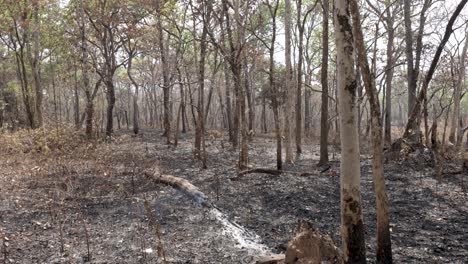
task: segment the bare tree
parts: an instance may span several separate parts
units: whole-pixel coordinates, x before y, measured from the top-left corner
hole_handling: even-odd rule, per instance
[[[443,38],[441,42],[438,46],[429,68],[426,75],[417,99],[415,104],[408,119],[403,138],[409,138],[413,136],[415,132],[413,127],[416,127],[417,121],[420,116],[421,112],[421,105],[426,98],[427,90],[431,81],[445,45],[448,41],[450,37],[453,32],[453,26],[457,18],[460,14],[466,4],[468,0],[462,0],[457,6],[454,12],[451,16],[446,27],[445,32]]]
[[[339,94],[340,128],[341,152],[341,170],[340,174],[341,180],[340,186],[341,192],[342,247],[345,263],[366,263],[366,253],[364,233],[364,227],[361,202],[360,181],[360,156],[357,117],[356,92],[357,91],[354,55],[353,36],[352,28],[350,19],[349,2],[346,0],[335,0],[335,6],[334,18],[335,26],[335,36],[337,56],[337,71],[338,81],[337,86]]]
[[[461,92],[463,88],[463,82],[465,75],[466,66],[465,62],[468,49],[468,31],[465,37],[466,37],[465,43],[463,48],[462,53],[459,58],[460,64],[458,73],[458,77],[456,85],[454,88],[454,98],[453,96],[454,104],[454,108],[452,116],[451,126],[449,138],[450,141],[460,147],[462,140],[463,136],[460,124],[460,110]]]
[[[369,100],[371,111],[372,135],[373,155],[372,164],[374,187],[376,197],[377,217],[377,263],[387,264],[392,262],[391,241],[390,237],[388,199],[386,192],[384,175],[383,158],[382,124],[380,106],[377,89],[375,83],[375,76],[371,72],[367,58],[367,53],[364,41],[358,5],[356,0],[350,0],[350,9],[353,20],[353,25],[354,39],[357,51],[358,63],[361,70],[364,83]]]
[[[320,134],[320,156],[319,165],[323,165],[329,162],[328,155],[328,96],[328,67],[329,45],[328,33],[329,24],[328,26],[329,14],[329,0],[323,0],[322,3],[323,14],[322,35],[322,55],[321,82],[322,86],[321,101],[321,118],[320,127],[321,125]]]
[[[292,140],[291,121],[292,117],[293,89],[294,84],[293,79],[293,72],[291,62],[291,38],[292,33],[291,18],[291,0],[285,0],[285,13],[284,17],[285,33],[285,52],[286,74],[286,78],[285,85],[286,89],[285,100],[286,101],[284,110],[285,114],[284,131],[284,138],[285,151],[286,155],[285,160],[286,163],[292,163],[293,156],[292,153],[292,146],[291,148]]]

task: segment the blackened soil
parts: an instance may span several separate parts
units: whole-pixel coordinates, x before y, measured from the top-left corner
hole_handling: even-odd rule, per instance
[[[167,147],[159,135],[148,133],[138,137],[120,136],[114,142],[100,144],[91,150],[82,150],[67,155],[44,157],[22,154],[0,157],[0,238],[2,238],[0,263],[82,263],[163,263],[163,254],[169,263],[250,263],[254,257],[223,230],[222,226],[208,212],[171,187],[157,185],[141,171],[154,167],[161,173],[182,177],[190,181],[208,196],[211,201],[234,222],[257,234],[265,245],[275,252],[283,251],[286,243],[293,236],[299,220],[309,220],[318,230],[329,233],[339,245],[340,205],[339,182],[339,160],[333,160],[328,170],[316,167],[318,148],[314,145],[304,146],[305,152],[279,176],[264,174],[249,174],[238,178],[236,166],[238,154],[230,149],[229,143],[218,140],[207,142],[208,169],[202,171],[200,162],[193,157],[191,137],[183,135],[176,149]],[[445,174],[441,184],[436,181],[431,168],[406,162],[390,161],[385,168],[390,205],[392,244],[395,263],[468,263],[468,174]],[[375,258],[375,206],[371,173],[371,159],[362,158],[362,193],[368,260],[372,263]],[[256,138],[250,143],[249,162],[250,167],[275,168],[274,141],[266,138]],[[146,199],[151,205],[153,212],[148,212],[143,205]],[[157,224],[151,223],[149,215],[155,216]],[[307,172],[310,176],[300,176],[300,172]]]

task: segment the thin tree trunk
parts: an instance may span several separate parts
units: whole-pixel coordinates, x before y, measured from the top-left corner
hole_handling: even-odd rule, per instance
[[[427,92],[427,89],[432,78],[441,55],[445,45],[448,41],[450,37],[453,32],[453,26],[457,18],[461,12],[468,1],[468,0],[461,0],[454,12],[450,18],[448,23],[442,40],[437,49],[433,59],[425,77],[424,82],[420,91],[414,107],[408,120],[403,137],[403,138],[407,139],[414,135],[414,128],[417,124],[417,120],[420,116],[421,108],[421,104],[422,104]]]
[[[371,109],[373,157],[372,164],[373,172],[374,188],[376,197],[377,217],[377,263],[387,264],[392,263],[392,259],[391,244],[389,222],[388,199],[386,192],[383,165],[383,152],[382,129],[382,124],[380,107],[378,95],[375,83],[375,78],[373,73],[371,73],[367,59],[366,49],[362,30],[358,5],[356,0],[351,0],[350,5],[351,15],[353,19],[353,28],[354,36],[358,57],[358,62],[362,71],[362,75],[367,92]]]
[[[329,41],[328,36],[329,32],[329,26],[328,22],[329,18],[329,0],[323,0],[322,3],[323,12],[322,45],[322,59],[321,80],[322,88],[321,99],[321,103],[320,144],[320,156],[319,165],[323,165],[329,162],[328,153],[328,103],[328,89],[328,71]]]
[[[295,138],[296,142],[296,153],[298,154],[302,153],[302,149],[301,145],[302,141],[302,91],[303,59],[303,55],[304,45],[303,41],[304,35],[304,25],[301,21],[302,17],[302,0],[297,0],[297,23],[299,30],[298,56],[297,77],[296,105],[296,113],[295,117],[296,121],[296,134]]]
[[[163,116],[164,130],[163,134],[166,138],[166,143],[171,145],[171,124],[170,95],[171,90],[169,76],[169,66],[167,60],[166,48],[164,44],[164,34],[162,24],[161,11],[163,8],[164,2],[161,0],[156,0],[156,20],[159,37],[158,40],[159,51],[160,50],[162,68],[163,80]]]
[[[31,51],[28,52],[30,61],[34,84],[35,92],[35,122],[36,120],[35,128],[42,127],[43,123],[43,114],[42,107],[43,95],[41,79],[40,71],[39,36],[39,29],[40,25],[39,16],[39,7],[37,2],[33,2],[33,16],[34,22],[32,38],[33,40],[33,50],[31,55]]]
[[[293,163],[292,146],[292,136],[291,125],[293,101],[293,87],[294,89],[293,72],[291,62],[291,40],[292,36],[291,15],[291,0],[285,0],[285,13],[284,17],[285,33],[285,52],[286,74],[285,87],[286,91],[285,98],[285,106],[284,110],[285,114],[284,131],[284,138],[285,151],[286,155],[285,160],[286,163]]]
[[[77,68],[75,64],[74,67],[74,99],[74,119],[75,129],[78,130],[80,129],[81,122],[80,121],[80,116],[79,97],[78,87]]]
[[[413,33],[411,24],[411,0],[404,0],[404,12],[405,34],[405,40],[406,46],[405,50],[406,52],[407,70],[408,92],[408,118],[414,106],[416,95],[416,82],[417,80],[415,76],[414,69],[413,46]]]
[[[202,14],[204,22],[203,27],[200,44],[200,54],[199,69],[198,82],[199,86],[198,93],[198,119],[197,123],[195,144],[196,152],[198,156],[202,161],[202,165],[203,169],[207,168],[206,160],[205,137],[205,125],[204,108],[205,66],[206,55],[207,47],[207,43],[208,25],[210,21],[211,11],[211,0],[207,0],[204,4],[204,9],[207,11]]]
[[[281,123],[279,109],[279,104],[278,100],[279,94],[274,80],[275,70],[274,58],[276,39],[276,31],[277,25],[276,23],[277,13],[279,6],[279,0],[276,0],[274,8],[270,6],[269,7],[272,23],[272,36],[269,51],[269,88],[271,92],[271,98],[274,118],[274,122],[276,138],[276,157],[277,169],[280,170],[282,169],[282,146]]]
[[[460,59],[460,65],[458,78],[457,83],[455,87],[454,98],[454,110],[452,116],[451,122],[451,126],[449,138],[450,142],[455,144],[460,147],[463,135],[461,132],[461,126],[459,125],[460,113],[460,101],[461,93],[463,86],[463,82],[465,75],[465,69],[466,71],[465,63],[468,47],[468,33],[465,38],[467,38],[464,46],[462,52]]]
[[[106,136],[110,137],[112,135],[113,131],[113,111],[116,99],[115,96],[115,91],[112,76],[106,76],[105,84],[106,88],[106,96],[107,102],[106,119],[107,117],[106,126]]]
[[[386,80],[386,86],[385,95],[386,99],[385,104],[385,114],[384,121],[385,119],[384,130],[384,141],[385,145],[390,146],[392,141],[391,136],[392,109],[392,86],[394,71],[394,63],[393,59],[394,51],[393,45],[394,45],[395,32],[394,27],[394,15],[389,6],[387,6],[386,18],[388,34],[387,51]]]
[[[249,78],[249,74],[247,58],[245,55],[244,60],[244,79],[246,95],[247,99],[248,113],[248,127],[249,135],[253,135],[254,127],[255,111],[253,99],[253,89],[251,86]]]

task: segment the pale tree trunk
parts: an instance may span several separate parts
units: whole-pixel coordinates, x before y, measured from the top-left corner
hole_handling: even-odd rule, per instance
[[[276,31],[277,25],[276,23],[277,13],[279,6],[279,0],[275,0],[275,6],[268,5],[271,17],[272,33],[271,41],[269,49],[269,90],[270,88],[272,106],[274,118],[274,123],[276,138],[276,153],[277,169],[280,170],[282,169],[282,147],[281,124],[280,115],[279,111],[278,92],[274,79],[275,70],[274,59],[275,48],[276,36]]]
[[[297,0],[297,11],[296,9],[297,16],[297,23],[299,30],[298,56],[297,77],[296,105],[296,116],[295,114],[296,122],[296,134],[295,138],[296,142],[296,153],[301,155],[302,151],[301,145],[302,137],[302,86],[303,52],[304,46],[303,42],[304,34],[304,25],[301,21],[302,17],[302,0]]]
[[[171,143],[171,127],[170,94],[170,90],[169,70],[169,66],[167,61],[167,57],[166,48],[164,44],[164,34],[162,24],[161,11],[163,8],[164,2],[161,0],[156,0],[157,23],[158,37],[158,44],[161,57],[162,70],[163,80],[163,116],[164,130],[163,134],[166,138],[166,143],[169,144]]]
[[[350,5],[351,15],[353,19],[353,26],[354,38],[358,56],[358,62],[362,71],[363,80],[366,88],[371,110],[372,134],[373,156],[372,164],[374,187],[376,197],[377,217],[377,263],[392,263],[391,242],[389,224],[388,199],[386,192],[383,165],[383,153],[382,126],[380,106],[378,95],[376,87],[374,74],[371,73],[367,59],[366,48],[364,43],[364,39],[361,26],[359,10],[356,0],[351,0]]]
[[[220,108],[223,125],[222,128],[226,129],[228,126],[226,117],[225,112],[225,105],[222,98],[222,94],[221,89],[219,85],[216,86],[216,91],[218,95],[218,99]]]
[[[200,45],[200,54],[199,69],[198,82],[199,86],[198,93],[198,109],[197,107],[198,117],[196,131],[196,135],[195,146],[198,157],[201,159],[203,169],[207,169],[206,159],[205,136],[204,137],[205,131],[204,104],[205,62],[206,58],[207,44],[206,38],[207,40],[208,29],[211,13],[211,0],[206,0],[208,1],[204,1],[203,6],[206,11],[202,14],[204,22]]]
[[[232,55],[230,56],[224,56],[225,59],[223,65],[224,77],[225,81],[226,97],[226,107],[228,123],[228,129],[229,139],[234,149],[237,149],[238,145],[238,123],[237,104],[232,105],[231,94],[231,89],[232,87],[229,76],[228,65],[232,65],[231,59]],[[230,27],[230,20],[227,13],[227,7],[225,7],[226,3],[222,1],[223,9],[223,13],[220,20],[221,38],[222,46],[222,50],[228,50],[228,44],[225,39],[224,21],[226,25],[229,36],[231,36],[228,40],[231,45],[232,43],[232,31]],[[230,52],[233,53],[232,46]],[[234,108],[234,117],[233,112],[232,108]]]
[[[392,108],[392,86],[394,71],[394,58],[393,60],[394,52],[394,46],[393,48],[395,38],[394,19],[395,14],[394,13],[395,7],[392,12],[390,6],[387,6],[386,17],[386,21],[388,34],[387,51],[386,79],[386,91],[385,98],[386,96],[385,107],[385,113],[384,136],[384,141],[387,146],[390,146],[392,141],[391,136]]]
[[[39,29],[40,25],[39,16],[39,7],[37,1],[34,5],[34,11],[33,15],[34,19],[34,31],[32,36],[33,38],[33,57],[31,63],[32,70],[36,95],[35,107],[36,121],[37,122],[36,127],[42,127],[43,123],[43,114],[42,107],[43,95],[41,78],[40,69],[40,65],[39,42]]]
[[[242,56],[244,41],[244,28],[241,22],[240,10],[240,5],[241,1],[237,0],[234,3],[234,10],[235,20],[237,24],[237,32],[236,59],[233,58],[234,65],[233,70],[234,78],[237,89],[238,94],[237,99],[239,118],[239,129],[241,133],[241,143],[239,155],[239,163],[238,165],[239,169],[245,169],[248,165],[248,134],[246,120],[246,104],[245,87],[242,87],[241,81],[242,63]],[[247,9],[242,11],[247,12]],[[232,34],[231,37],[232,40]]]
[[[285,13],[284,17],[285,33],[285,53],[286,73],[285,90],[286,88],[285,102],[284,113],[285,111],[284,134],[284,139],[285,151],[286,155],[285,160],[286,163],[293,163],[292,146],[292,134],[291,127],[293,96],[293,87],[294,89],[293,75],[291,61],[291,39],[292,35],[291,16],[291,0],[285,0]]]
[[[463,136],[459,120],[460,120],[460,105],[461,93],[463,86],[463,82],[465,75],[465,69],[466,71],[465,63],[468,47],[468,34],[466,34],[467,39],[463,48],[462,53],[460,59],[460,65],[458,78],[457,83],[455,87],[454,98],[454,108],[451,121],[451,126],[449,140],[457,146],[461,145],[462,138]]]
[[[85,132],[88,139],[92,138],[93,117],[94,109],[92,96],[89,83],[88,64],[88,52],[86,36],[86,19],[84,13],[84,0],[80,0],[79,5],[79,14],[80,19],[79,23],[81,39],[81,64],[83,87],[85,92],[86,100],[86,110],[85,108],[86,116],[86,123]]]
[[[255,112],[253,98],[253,87],[251,87],[250,78],[250,73],[248,69],[248,63],[246,54],[244,54],[244,61],[243,65],[244,71],[244,85],[246,94],[248,113],[248,131],[250,136],[252,136],[254,131],[254,126]]]
[[[408,118],[414,106],[416,95],[416,86],[417,78],[415,75],[414,63],[413,48],[413,35],[411,23],[411,0],[404,0],[404,13],[405,35],[405,42],[406,46],[405,50],[406,52],[407,70],[408,92]]]
[[[323,0],[322,3],[323,14],[322,43],[322,57],[321,80],[322,87],[321,102],[321,120],[320,127],[321,125],[320,136],[320,156],[319,165],[323,165],[329,162],[328,155],[328,69],[329,43],[328,34],[329,26],[328,22],[329,18],[329,0]]]
[[[182,74],[179,66],[176,67],[177,71],[177,76],[179,84],[180,92],[180,103],[182,123],[182,133],[186,133],[187,130],[186,125],[187,127],[186,120],[186,96],[184,90],[184,86],[182,82]]]
[[[364,227],[361,202],[360,181],[360,174],[359,141],[357,128],[357,119],[358,117],[356,99],[356,81],[352,27],[349,15],[349,4],[347,0],[335,0],[335,7],[334,17],[335,25],[335,33],[337,56],[337,86],[339,94],[340,130],[341,152],[341,166],[340,173],[341,181],[340,185],[341,193],[341,223],[343,255],[346,263],[366,263],[366,253],[364,233]]]
[[[216,86],[216,82],[215,80],[218,69],[219,71],[218,62],[218,53],[216,52],[214,52],[214,57],[213,68],[209,82],[210,82],[210,87],[208,93],[207,100],[204,112],[204,118],[205,128],[206,126],[206,125],[210,110],[211,106],[211,102],[213,97],[214,89],[215,84]],[[205,42],[206,40],[206,35],[205,37]]]
[[[237,144],[236,142],[238,138],[234,136],[234,132],[232,116],[231,91],[231,83],[229,79],[228,62],[224,61],[226,62],[223,62],[223,68],[225,87],[225,94],[226,110],[227,124],[228,130],[229,140],[233,145],[234,148]]]
[[[75,129],[78,130],[80,129],[80,124],[81,126],[80,120],[79,101],[78,83],[77,72],[77,68],[75,64],[74,66],[74,84],[73,91],[74,111],[74,121]]]
[[[33,7],[32,15],[33,21],[32,27],[33,31],[31,35],[33,44],[29,39],[25,40],[27,54],[30,66],[33,79],[34,89],[34,96],[33,104],[34,111],[31,113],[34,115],[32,128],[37,128],[42,127],[43,123],[42,111],[42,107],[43,93],[41,83],[40,69],[39,46],[39,29],[40,25],[39,18],[39,7],[37,2],[35,2],[32,7]],[[25,38],[31,34],[26,33]],[[26,30],[29,31],[29,29]]]
[[[248,163],[248,135],[246,121],[246,114],[245,91],[243,86],[242,88],[242,59],[244,58],[243,54],[244,37],[244,27],[242,19],[240,15],[240,1],[234,1],[232,5],[228,4],[227,0],[222,0],[223,11],[223,15],[225,19],[229,46],[229,50],[224,49],[224,47],[221,48],[223,54],[228,60],[234,80],[234,88],[236,95],[233,140],[233,146],[237,148],[237,138],[239,130],[241,131],[241,139],[238,168],[242,169],[246,168]],[[234,42],[233,29],[231,26],[231,19],[229,13],[229,5],[234,9],[234,20],[237,28],[235,41]],[[211,34],[212,39],[214,39],[213,35]],[[245,5],[246,9],[249,5]],[[247,10],[243,10],[244,12],[248,12]]]

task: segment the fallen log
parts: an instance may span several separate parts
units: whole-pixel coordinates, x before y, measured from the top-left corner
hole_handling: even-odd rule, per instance
[[[240,180],[242,176],[249,174],[259,173],[260,174],[267,174],[275,176],[279,176],[284,173],[286,173],[299,176],[302,177],[311,176],[315,175],[313,173],[305,172],[301,172],[289,171],[273,169],[263,168],[252,168],[254,169],[250,169],[242,171],[238,173],[237,177],[235,177],[229,178],[234,181]]]
[[[283,254],[276,254],[278,255],[273,255],[265,256],[260,258],[255,261],[255,264],[277,264],[284,263],[285,257],[285,255]]]
[[[182,191],[185,194],[194,200],[199,204],[208,208],[213,206],[208,200],[204,193],[201,192],[197,187],[193,185],[188,181],[182,178],[177,177],[170,175],[156,175],[150,172],[145,172],[145,176],[152,178],[156,183],[160,183],[165,184]]]
[[[277,176],[281,175],[283,172],[282,170],[263,168],[255,168],[253,169],[245,170],[238,173],[238,176],[247,175],[245,174],[260,173],[269,174]]]
[[[259,241],[257,236],[247,231],[241,226],[229,220],[226,215],[221,212],[215,205],[209,202],[207,197],[195,186],[191,184],[188,180],[170,175],[160,175],[157,172],[145,171],[144,174],[158,184],[165,184],[181,191],[202,206],[209,209],[210,214],[216,218],[221,223],[224,228],[223,234],[230,234],[237,242],[243,248],[262,255],[267,254],[276,258],[276,255],[271,253],[271,251]]]

